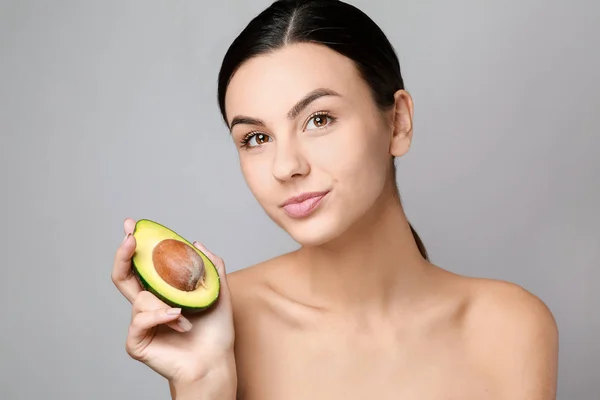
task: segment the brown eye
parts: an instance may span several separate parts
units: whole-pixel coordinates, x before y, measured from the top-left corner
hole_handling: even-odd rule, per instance
[[[306,127],[307,130],[318,129],[324,128],[331,124],[334,120],[330,115],[324,114],[317,114],[310,118],[308,123]]]
[[[315,116],[314,120],[315,126],[320,127],[324,125],[325,125],[327,117],[319,115],[320,116]]]
[[[262,133],[254,132],[249,134],[241,141],[241,146],[245,148],[249,148],[261,145],[265,143],[270,141],[270,137],[267,135]]]

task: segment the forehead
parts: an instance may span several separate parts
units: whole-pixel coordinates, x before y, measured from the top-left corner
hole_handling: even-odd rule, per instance
[[[255,57],[245,62],[234,75],[228,87],[225,104],[228,117],[230,121],[234,115],[242,114],[267,120],[284,116],[292,105],[309,92],[317,88],[330,88],[345,97],[349,92],[362,97],[364,89],[354,64],[350,59],[324,46],[313,44],[301,43],[286,46],[273,52]]]

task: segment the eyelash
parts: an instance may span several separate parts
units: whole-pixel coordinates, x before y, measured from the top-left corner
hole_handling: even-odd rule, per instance
[[[337,121],[337,118],[333,116],[329,112],[325,111],[319,111],[310,115],[307,121],[311,121],[314,117],[324,116],[329,119],[329,124],[323,127],[317,129],[321,130],[322,129],[328,129],[331,125]],[[255,136],[263,133],[259,131],[251,131],[244,136],[240,142],[242,148],[249,148],[248,144],[251,139]]]

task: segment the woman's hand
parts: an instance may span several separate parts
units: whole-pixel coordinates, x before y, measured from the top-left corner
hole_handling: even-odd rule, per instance
[[[134,359],[144,363],[174,384],[180,383],[185,384],[199,381],[210,372],[217,370],[221,376],[235,376],[235,365],[233,353],[234,333],[233,319],[230,294],[226,279],[225,265],[221,259],[210,252],[201,244],[194,242],[195,246],[205,254],[215,265],[219,273],[221,284],[219,299],[210,309],[185,317],[181,314],[181,310],[172,308],[148,291],[144,290],[137,279],[133,274],[131,260],[136,247],[135,239],[132,234],[136,222],[131,219],[126,219],[124,223],[126,238],[116,251],[112,273],[112,281],[118,289],[132,305],[131,321],[126,342],[126,351]]]

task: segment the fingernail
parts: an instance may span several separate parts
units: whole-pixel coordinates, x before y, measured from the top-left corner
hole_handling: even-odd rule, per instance
[[[192,328],[192,324],[183,316],[179,318],[177,322],[178,326],[184,330],[184,331],[188,331]]]
[[[181,313],[181,308],[169,308],[171,309],[167,309],[167,314],[170,315],[176,315]]]
[[[125,243],[131,234],[129,233],[126,235],[125,236],[122,243]]]

